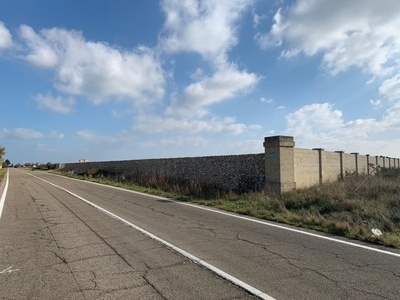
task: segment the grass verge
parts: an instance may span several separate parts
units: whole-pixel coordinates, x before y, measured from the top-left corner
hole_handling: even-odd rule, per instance
[[[267,195],[261,192],[257,192],[242,194],[236,194],[230,191],[218,191],[197,186],[184,186],[155,178],[151,178],[147,181],[141,181],[140,186],[124,178],[113,176],[101,170],[91,170],[80,174],[66,173],[57,173],[78,179],[82,179],[142,192],[186,201],[209,206],[241,214],[315,230],[323,232],[400,249],[400,169],[382,169],[377,175],[368,177],[363,175],[348,174],[343,180],[294,191],[279,196]],[[383,235],[377,236],[373,235],[371,230],[375,228],[381,230]]]
[[[0,184],[1,184],[7,171],[7,169],[5,168],[1,168],[0,171]]]

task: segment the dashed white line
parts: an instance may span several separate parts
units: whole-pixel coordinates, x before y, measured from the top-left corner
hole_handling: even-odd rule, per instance
[[[164,240],[140,227],[124,219],[105,209],[66,189],[34,175],[27,173],[27,174],[60,189],[94,207],[108,215],[143,233],[144,234],[170,248],[184,256],[196,263],[210,270],[219,276],[225,279],[247,291],[252,294],[262,299],[269,300],[275,300],[275,299],[259,290],[236,278],[212,265],[204,261],[180,248]]]

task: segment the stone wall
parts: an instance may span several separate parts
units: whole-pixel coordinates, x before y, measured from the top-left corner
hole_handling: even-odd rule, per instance
[[[356,172],[356,170],[355,155],[353,154],[343,153],[343,165],[344,173],[350,174]]]
[[[196,183],[202,186],[216,187],[222,189],[229,189],[237,192],[260,191],[264,189],[265,175],[265,171],[264,154],[251,154],[247,155],[212,156],[204,157],[193,157],[161,159],[152,159],[98,162],[74,163],[62,164],[64,171],[83,172],[92,169],[96,169],[103,170],[117,176],[139,180],[145,178],[158,178],[163,177],[173,182],[188,184]]]
[[[334,152],[330,152],[324,151],[323,154],[323,182],[331,182],[340,179],[341,170],[340,163],[340,153]]]
[[[361,155],[357,153],[345,153],[341,151],[330,152],[326,151],[322,148],[304,149],[294,148],[295,145],[293,137],[287,136],[276,136],[274,137],[266,137],[264,143],[266,159],[266,175],[265,192],[268,193],[276,191],[280,193],[292,190],[294,188],[304,188],[322,183],[335,181],[349,174],[369,174],[374,170],[370,164],[377,165],[388,168],[400,168],[400,160],[397,158],[392,158],[381,156]],[[282,152],[284,150],[286,155],[274,155],[274,158],[268,158],[269,155]],[[271,175],[267,174],[272,170],[278,175]],[[268,186],[274,186],[274,189],[269,189]],[[270,160],[272,168],[267,164]],[[290,168],[289,163],[294,167]]]
[[[319,182],[319,155],[318,151],[306,149],[294,148],[295,177],[296,187],[306,187],[314,185]]]
[[[285,136],[265,137],[264,144],[265,152],[260,154],[196,157],[161,159],[130,160],[122,161],[92,162],[59,164],[55,168],[63,168],[67,171],[82,172],[92,169],[103,170],[113,175],[131,179],[138,183],[144,182],[149,178],[164,178],[173,183],[184,184],[195,184],[201,186],[238,192],[259,191],[264,189],[266,193],[275,193],[279,194],[297,188],[303,188],[321,183],[334,181],[353,173],[368,174],[373,170],[368,164],[378,165],[388,168],[400,168],[400,162],[399,158],[392,158],[381,156],[360,155],[356,153],[346,153],[342,151],[330,152],[321,148],[309,149],[294,148],[295,144],[293,137]]]
[[[335,181],[347,175],[356,173],[361,174],[369,174],[372,170],[368,163],[376,164],[376,160],[372,159],[369,155],[360,155],[357,153],[345,153],[341,151],[335,152],[324,151],[323,149],[302,149],[294,148],[295,158],[295,180],[297,189],[311,186],[320,183]],[[397,159],[390,159],[391,167],[394,167],[395,161]],[[389,160],[385,163],[389,165]],[[342,160],[342,167],[341,164],[341,158]]]

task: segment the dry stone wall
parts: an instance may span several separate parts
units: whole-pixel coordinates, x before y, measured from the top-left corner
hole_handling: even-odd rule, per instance
[[[167,180],[174,184],[194,185],[238,192],[260,191],[265,190],[266,193],[280,193],[297,188],[303,188],[321,183],[334,181],[353,173],[368,174],[373,170],[370,164],[388,168],[400,168],[400,159],[380,156],[361,155],[357,153],[346,153],[342,151],[328,152],[321,148],[307,149],[294,148],[295,144],[293,137],[285,136],[275,136],[273,137],[266,137],[264,141],[265,153],[256,154],[200,157],[173,158],[98,162],[71,163],[55,165],[55,168],[64,168],[65,171],[84,172],[92,169],[101,170],[140,184],[151,178]]]
[[[158,178],[163,177],[174,182],[189,184],[195,183],[200,185],[232,190],[236,192],[261,191],[264,189],[265,173],[264,153],[259,154],[238,155],[218,156],[157,159],[132,160],[118,161],[97,162],[77,163],[67,163],[62,165],[65,171],[72,171],[78,173],[94,169],[102,170],[114,175],[123,177],[136,179],[145,178]]]

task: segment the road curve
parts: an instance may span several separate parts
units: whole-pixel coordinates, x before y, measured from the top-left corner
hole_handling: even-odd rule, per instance
[[[50,236],[45,239],[61,253],[53,254],[55,262],[63,261],[66,268],[72,277],[69,288],[80,295],[96,295],[89,283],[97,282],[95,269],[94,274],[80,268],[83,264],[92,269],[103,255],[121,259],[130,268],[137,267],[136,260],[145,261],[142,265],[151,269],[151,263],[160,263],[157,276],[152,277],[147,286],[148,291],[159,291],[158,296],[167,299],[232,299],[252,297],[239,289],[161,245],[145,237],[137,231],[110,217],[79,199],[84,199],[128,221],[264,293],[276,299],[397,299],[400,292],[400,255],[398,251],[337,238],[305,230],[300,230],[267,222],[256,222],[250,218],[236,217],[232,214],[220,213],[216,210],[205,210],[193,205],[186,205],[168,200],[38,172],[24,172],[13,170],[10,177],[10,187],[0,225],[0,234],[9,229],[7,237],[11,242],[0,242],[0,268],[9,266],[21,269],[6,275],[22,274],[21,267],[15,265],[10,257],[10,251],[3,249],[9,245],[15,245],[20,240],[18,231],[26,227],[25,238],[28,233],[32,240],[41,245],[39,236],[32,236],[33,228],[42,234],[44,227]],[[172,256],[180,262],[176,265],[166,259],[167,267],[179,269],[183,266],[201,270],[207,276],[193,275],[198,281],[184,280],[188,285],[181,286],[182,282],[164,291],[168,275],[164,268],[164,254],[167,258]],[[35,205],[38,212],[33,218],[21,218],[16,203],[27,195],[31,198],[20,202],[21,211],[31,210]],[[81,244],[89,232],[106,243],[101,246]],[[193,286],[199,284],[213,290],[208,294],[196,294]],[[147,251],[138,245],[154,243],[158,248]],[[113,261],[101,260],[102,270],[114,265]],[[37,267],[42,266],[40,252],[35,252]],[[7,262],[3,263],[3,251],[7,252]],[[0,275],[0,289],[4,284],[4,276]],[[117,279],[110,275],[104,282]],[[234,291],[232,295],[225,294],[229,290]],[[109,294],[97,292],[96,296]],[[10,222],[20,226],[9,226]],[[82,278],[74,274],[84,274]],[[116,288],[115,293],[123,293]],[[77,196],[69,195],[66,190]],[[97,252],[98,258],[92,256]],[[206,280],[208,275],[212,282]]]

